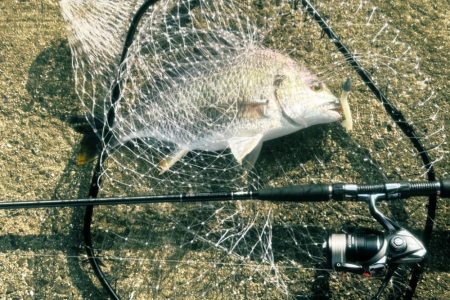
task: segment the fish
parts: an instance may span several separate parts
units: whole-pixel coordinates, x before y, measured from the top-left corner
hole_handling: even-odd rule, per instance
[[[136,139],[154,139],[170,145],[173,150],[159,162],[158,168],[161,175],[167,172],[189,152],[198,150],[215,152],[229,149],[237,163],[251,170],[257,160],[264,142],[290,134],[313,125],[340,121],[342,109],[339,100],[318,77],[301,63],[280,52],[274,50],[257,47],[249,47],[244,51],[223,62],[196,62],[178,71],[178,76],[167,80],[152,80],[153,88],[140,88],[146,92],[144,98],[137,102],[121,100],[116,108],[116,122],[111,129],[114,137],[109,144],[110,149]]]

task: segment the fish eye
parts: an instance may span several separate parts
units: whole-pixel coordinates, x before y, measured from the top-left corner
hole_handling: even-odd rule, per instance
[[[313,81],[315,82],[312,82],[311,86],[310,86],[312,90],[317,91],[319,91],[323,89],[323,85],[322,82],[318,81]]]

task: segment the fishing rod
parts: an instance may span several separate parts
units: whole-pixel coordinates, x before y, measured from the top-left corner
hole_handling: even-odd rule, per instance
[[[446,198],[450,197],[450,178],[438,181],[430,182],[398,182],[378,184],[352,184],[346,183],[294,185],[285,187],[272,188],[268,188],[252,191],[224,192],[198,193],[188,193],[161,195],[155,195],[131,197],[91,198],[56,200],[17,201],[5,202],[0,203],[0,210],[11,209],[22,209],[58,207],[71,207],[88,206],[153,204],[162,203],[188,203],[221,201],[256,200],[278,202],[298,202],[353,201],[363,201],[360,195],[370,194],[386,194],[384,200],[401,199],[405,199],[418,196],[438,196],[442,198]]]

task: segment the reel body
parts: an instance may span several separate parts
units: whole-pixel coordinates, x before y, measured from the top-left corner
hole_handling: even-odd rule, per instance
[[[421,241],[416,238],[413,234],[404,228],[394,232],[388,233],[378,232],[380,233],[356,234],[331,234],[324,246],[330,267],[337,271],[349,272],[364,275],[370,275],[381,272],[386,270],[389,264],[412,264],[421,262],[424,258],[427,252]]]

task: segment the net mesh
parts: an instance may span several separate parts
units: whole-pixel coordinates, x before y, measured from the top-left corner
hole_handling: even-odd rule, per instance
[[[72,52],[76,91],[87,113],[87,119],[103,146],[102,196],[154,195],[225,190],[244,190],[304,183],[331,182],[378,182],[386,180],[423,180],[425,171],[410,143],[337,50],[296,1],[235,1],[181,0],[159,1],[145,13],[124,62],[120,65],[122,50],[131,19],[143,1],[87,1],[63,0],[60,5],[67,24],[67,34]],[[306,298],[335,295],[357,298],[373,293],[380,283],[379,276],[363,279],[356,275],[336,274],[325,268],[321,246],[330,232],[353,232],[357,226],[379,229],[363,204],[324,203],[316,204],[280,204],[253,202],[221,202],[213,203],[104,207],[95,209],[93,228],[95,252],[101,259],[108,278],[124,298],[170,298],[191,299],[197,297],[232,299],[257,298]],[[315,4],[381,88],[414,126],[435,160],[443,158],[445,137],[437,95],[430,84],[433,79],[421,71],[421,60],[380,7],[369,1],[321,1]],[[248,130],[254,118],[270,112],[264,101],[274,99],[264,96],[267,79],[291,60],[296,69],[307,70],[307,75],[325,84],[331,94],[339,95],[342,81],[349,76],[354,80],[349,100],[354,118],[354,130],[348,133],[338,122],[322,124],[264,142],[260,155],[252,168],[240,163],[228,145],[210,146],[219,133],[233,139],[238,124],[240,130]],[[405,227],[419,230],[427,215],[424,200],[383,204],[382,210]],[[398,296],[406,287],[408,270],[400,270],[389,287],[386,298]],[[115,103],[112,90],[120,77],[120,94]],[[114,121],[107,119],[111,109],[115,112]],[[162,166],[171,161],[175,163],[162,172]],[[241,110],[243,98],[249,98],[245,109]]]

